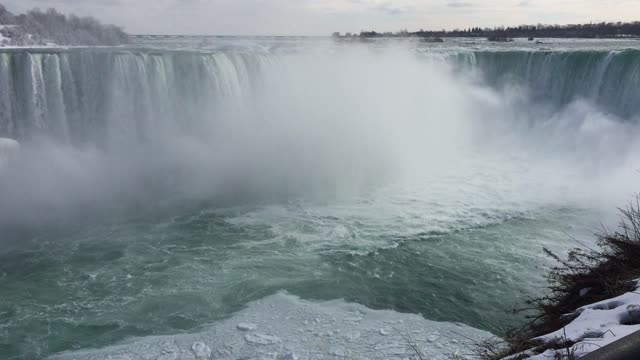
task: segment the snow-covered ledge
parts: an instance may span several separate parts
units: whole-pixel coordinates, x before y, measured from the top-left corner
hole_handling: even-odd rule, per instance
[[[579,308],[572,314],[566,314],[569,316],[579,314],[576,318],[562,329],[535,339],[546,343],[571,341],[576,343],[568,350],[577,358],[581,357],[621,339],[635,332],[640,330],[640,283],[636,280],[636,290],[611,299],[602,301]],[[507,359],[520,359],[523,354],[528,355],[530,360],[547,360],[556,359],[558,355],[564,355],[568,352],[566,348],[558,350],[548,350],[543,353],[534,355],[534,350],[508,357]]]

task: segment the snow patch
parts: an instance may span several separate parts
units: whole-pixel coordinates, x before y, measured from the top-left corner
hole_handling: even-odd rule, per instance
[[[3,35],[1,31],[0,34],[0,46],[2,46],[8,44],[10,44],[9,43],[11,39]],[[5,26],[7,25],[0,25],[0,32]]]
[[[640,285],[636,291],[627,293],[615,298],[606,300],[579,308],[572,315],[579,314],[576,319],[560,330],[542,336],[536,339],[547,343],[559,340],[569,340],[577,342],[572,348],[578,358],[616,341],[640,330]],[[566,349],[562,350],[549,350],[541,354],[534,355],[529,351],[523,354],[529,355],[531,360],[545,360],[554,359],[556,355],[566,354]]]

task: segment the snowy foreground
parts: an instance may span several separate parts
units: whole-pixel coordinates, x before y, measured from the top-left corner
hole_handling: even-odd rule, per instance
[[[104,349],[65,353],[54,356],[51,360],[135,360],[139,359],[160,360],[226,359],[269,360],[356,359],[418,359],[417,350],[423,359],[450,359],[456,354],[458,358],[471,359],[473,343],[492,337],[490,333],[460,324],[429,321],[418,315],[402,314],[392,311],[376,311],[357,304],[349,304],[342,301],[316,302],[306,301],[284,293],[280,293],[250,304],[247,308],[224,321],[214,324],[201,333],[170,336],[146,337]],[[537,339],[549,342],[566,339],[576,341],[572,349],[577,358],[640,330],[640,325],[625,325],[640,323],[640,289],[615,298],[583,307],[577,310],[580,315],[566,327]],[[566,353],[566,349],[547,351],[541,354],[523,353],[533,360],[549,360]],[[509,358],[520,358],[521,354]]]
[[[468,359],[468,343],[492,337],[490,333],[459,324],[429,321],[418,315],[402,314],[391,311],[374,311],[360,305],[336,301],[319,303],[302,300],[294,296],[280,293],[250,304],[248,308],[200,333],[193,334],[135,339],[128,343],[104,349],[60,354],[51,359],[124,360],[148,359],[157,360],[200,359],[284,359],[288,360],[335,359],[412,359],[417,358],[411,344],[420,350],[424,359],[448,359],[455,354]]]
[[[627,293],[618,297],[582,307],[575,312],[580,314],[576,319],[562,329],[536,339],[548,342],[552,342],[565,339],[577,342],[571,350],[578,358],[640,330],[640,285],[635,292]],[[566,355],[567,349],[561,350],[549,350],[541,354],[529,356],[530,360],[546,360],[555,359],[557,355]],[[517,355],[509,358],[519,358]],[[585,295],[588,290],[584,289]]]

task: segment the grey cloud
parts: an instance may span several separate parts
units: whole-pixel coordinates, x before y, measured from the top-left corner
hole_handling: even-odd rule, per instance
[[[448,7],[457,8],[466,8],[474,6],[472,5],[474,4],[467,2],[455,1],[447,4]]]
[[[393,7],[389,5],[381,5],[376,8],[376,9],[385,13],[392,15],[396,15],[401,14],[407,12],[407,10],[402,8],[397,7]]]
[[[88,4],[105,6],[105,5],[109,6],[114,5],[121,5],[124,3],[120,0],[32,0],[33,3],[38,4],[42,4],[42,6],[50,7],[54,7],[60,4],[66,4],[77,5]]]

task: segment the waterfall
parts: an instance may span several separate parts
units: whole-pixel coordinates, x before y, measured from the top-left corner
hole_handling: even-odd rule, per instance
[[[173,132],[194,132],[202,122],[215,121],[214,115],[223,106],[241,106],[260,81],[261,72],[273,59],[271,55],[259,53],[219,52],[208,53],[173,51],[125,51],[117,49],[75,49],[54,51],[11,51],[0,53],[0,137],[23,139],[45,134],[62,143],[80,144],[87,143],[116,148],[127,143],[153,140],[156,133]],[[581,98],[588,100],[606,112],[625,118],[632,117],[640,112],[640,50],[611,51],[490,51],[461,52],[448,59],[461,68],[479,71],[485,82],[495,87],[515,84],[526,88],[534,101],[561,106]]]
[[[6,52],[0,54],[0,136],[19,139],[40,135],[50,136],[59,142],[77,144],[88,143],[116,147],[126,143],[151,140],[156,132],[167,130],[187,131],[198,122],[212,120],[203,118],[202,114],[211,113],[222,103],[241,103],[244,95],[252,89],[252,82],[256,80],[265,58],[245,54],[170,52],[153,53],[85,49],[51,53],[29,52]]]
[[[561,106],[580,98],[588,100],[607,112],[625,118],[630,118],[640,113],[640,50],[608,51],[582,51],[481,51],[457,54],[456,58],[459,66],[478,70],[485,81],[494,86],[519,85],[528,89],[534,100]]]

